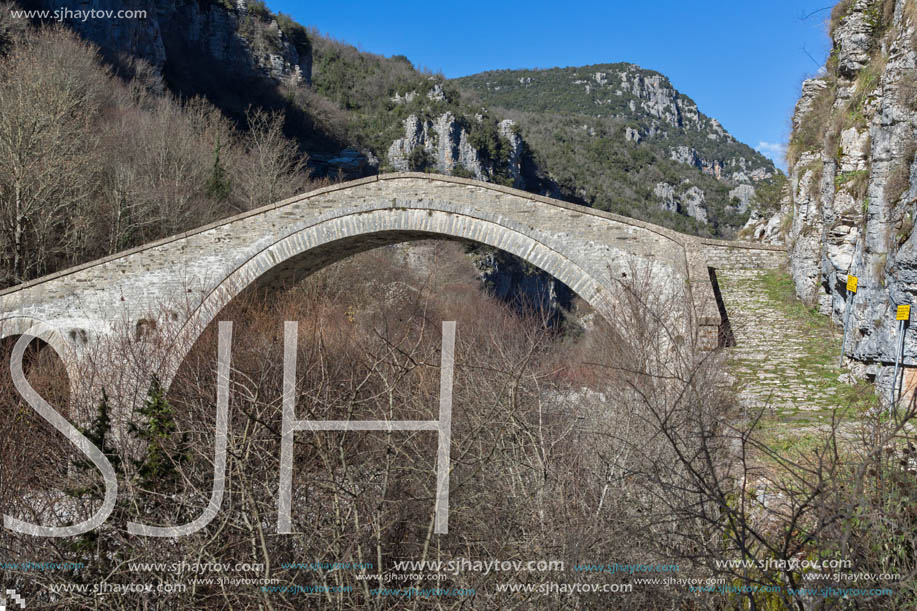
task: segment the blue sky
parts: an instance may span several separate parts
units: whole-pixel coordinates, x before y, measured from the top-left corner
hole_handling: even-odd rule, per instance
[[[417,66],[439,71],[451,78],[493,69],[568,66],[625,61],[664,73],[678,90],[694,99],[703,113],[718,119],[736,138],[760,150],[783,166],[782,147],[788,139],[791,114],[803,79],[815,74],[830,50],[825,23],[830,11],[825,9],[803,20],[804,16],[832,4],[826,0],[716,1],[651,0],[620,2],[508,2],[468,0],[459,3],[419,2],[335,2],[305,3],[289,0],[267,0],[269,8],[292,15],[298,22],[366,51],[385,55],[404,54]]]

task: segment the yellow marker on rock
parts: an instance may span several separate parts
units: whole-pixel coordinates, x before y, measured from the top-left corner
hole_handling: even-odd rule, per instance
[[[846,290],[852,293],[856,293],[857,291],[858,280],[857,276],[852,275],[848,275],[847,278]]]
[[[904,353],[905,327],[910,318],[910,305],[898,305],[896,309],[896,320],[898,324],[896,343],[896,348],[895,365],[891,388],[891,395],[889,405],[889,414],[895,408],[900,398],[901,391],[898,379],[898,374]]]

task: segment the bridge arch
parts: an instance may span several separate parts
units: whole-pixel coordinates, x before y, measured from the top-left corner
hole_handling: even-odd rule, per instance
[[[67,360],[72,360],[73,345],[66,338],[62,329],[35,318],[19,316],[3,319],[0,323],[0,340],[20,336],[29,332],[53,348],[60,358]]]
[[[13,347],[23,335],[30,335],[35,338],[30,343],[38,341],[38,349],[50,348],[54,355],[55,360],[59,361],[67,378],[67,388],[71,398],[76,396],[79,377],[79,370],[74,343],[67,338],[62,330],[43,321],[27,317],[13,317],[0,321],[0,358],[6,371],[3,375],[9,375],[12,363],[11,358]]]
[[[607,320],[611,318],[613,307],[608,290],[599,279],[576,262],[572,244],[515,221],[477,209],[470,210],[452,202],[432,200],[377,201],[335,210],[268,244],[225,276],[209,291],[180,328],[160,371],[160,378],[166,386],[170,383],[188,352],[204,330],[235,297],[258,283],[269,282],[291,275],[306,275],[355,254],[383,245],[422,239],[448,239],[479,243],[503,250],[520,258],[563,282]]]
[[[154,368],[163,382],[169,381],[201,332],[237,294],[258,282],[266,282],[293,271],[309,272],[354,253],[383,244],[422,238],[443,238],[481,243],[507,251],[558,278],[606,318],[612,314],[617,282],[635,260],[650,267],[661,288],[686,295],[684,311],[671,313],[695,333],[700,345],[715,349],[720,316],[707,267],[742,264],[770,267],[785,254],[759,245],[701,240],[641,221],[497,185],[453,177],[408,173],[378,175],[320,189],[0,291],[0,330],[42,320],[59,332],[51,344],[61,356],[69,348],[97,369],[123,369],[123,363],[98,364],[110,355],[109,344],[129,328],[131,356],[137,356],[134,376]]]

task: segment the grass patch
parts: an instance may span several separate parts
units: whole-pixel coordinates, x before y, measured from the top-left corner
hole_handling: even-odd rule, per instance
[[[797,361],[798,367],[810,376],[808,380],[818,388],[832,391],[832,399],[836,406],[846,407],[855,404],[862,405],[874,403],[876,399],[872,384],[864,383],[849,385],[838,382],[837,377],[843,372],[837,366],[841,346],[842,330],[833,324],[830,318],[819,313],[816,308],[806,305],[796,297],[795,290],[792,279],[788,273],[781,271],[767,271],[759,277],[771,301],[779,306],[783,312],[797,322],[801,331],[805,333],[804,353]]]
[[[869,170],[865,169],[858,170],[846,172],[839,172],[835,177],[835,190],[838,191],[846,185],[850,184],[850,191],[855,194],[859,193],[865,190],[865,186],[868,184]]]
[[[797,366],[808,374],[808,381],[822,391],[838,386],[837,378],[841,372],[836,366],[840,351],[841,333],[829,318],[820,314],[816,308],[807,305],[797,298],[792,278],[787,272],[770,270],[760,276],[760,281],[770,300],[779,307],[785,314],[796,322],[800,331],[804,334],[804,354],[797,359]]]
[[[792,455],[807,455],[822,447],[824,435],[815,431],[788,431],[780,427],[762,427],[759,440],[773,451],[783,456]]]
[[[780,270],[768,270],[759,275],[757,281],[761,284],[771,301],[780,306],[784,313],[814,330],[821,330],[826,334],[830,334],[835,330],[829,319],[818,313],[817,309],[806,305],[797,298],[792,278],[787,272]]]
[[[875,52],[871,57],[869,63],[860,70],[856,77],[856,82],[853,94],[845,107],[845,113],[841,116],[844,120],[838,128],[838,132],[845,128],[853,126],[864,129],[869,125],[864,113],[867,99],[875,93],[881,81],[881,76],[886,68],[887,58],[882,52]]]

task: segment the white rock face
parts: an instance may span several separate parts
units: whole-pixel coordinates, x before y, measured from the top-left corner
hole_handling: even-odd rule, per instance
[[[716,134],[710,134],[711,136],[715,136],[718,138],[722,138],[727,136],[725,131],[719,121],[715,119],[711,119],[711,126],[715,133]]]
[[[801,97],[797,102],[792,120],[793,129],[798,130],[801,124],[802,119],[811,109],[814,101],[821,91],[828,87],[828,83],[823,79],[818,78],[814,79],[808,79],[803,82]]]
[[[661,200],[661,206],[663,210],[671,212],[677,212],[677,205],[675,201],[675,190],[673,185],[664,182],[656,183],[654,190],[654,195]]]
[[[641,99],[641,107],[649,114],[675,127],[699,127],[699,113],[696,105],[679,96],[662,75],[645,75],[637,72],[625,71],[620,74],[621,88]],[[635,111],[637,106],[633,105],[631,110]]]
[[[398,104],[404,104],[412,102],[416,98],[418,94],[416,91],[405,92],[402,96],[397,92],[392,96],[391,101]]]
[[[749,239],[775,245],[783,245],[785,240],[785,236],[782,230],[782,224],[785,217],[779,212],[774,214],[769,217],[756,210],[752,210],[748,220],[741,230],[741,234]]]
[[[914,23],[909,22],[905,0],[894,1],[891,22],[882,22],[889,14],[874,11],[875,4],[865,0],[855,0],[832,33],[837,66],[836,73],[805,82],[793,119],[794,131],[799,129],[818,95],[831,90],[832,113],[825,124],[843,124],[838,133],[831,133],[811,150],[800,152],[789,170],[792,199],[782,218],[793,220],[787,237],[791,260],[791,270],[797,294],[840,323],[850,302],[844,286],[848,272],[859,277],[859,288],[851,313],[852,332],[848,340],[848,355],[856,361],[856,374],[873,376],[883,391],[890,385],[890,367],[895,351],[895,322],[889,314],[897,303],[917,304],[917,238],[913,235],[914,200],[917,196],[917,163],[912,156],[917,136],[917,111],[912,87],[917,79],[917,53]],[[904,355],[906,365],[917,365],[917,328],[906,333]],[[885,55],[884,71],[865,80],[863,69],[878,52]],[[881,27],[883,36],[876,35],[876,27]]]
[[[681,145],[670,149],[670,160],[696,167],[704,173],[712,176],[720,180],[727,180],[733,183],[747,183],[761,181],[774,175],[764,168],[758,167],[753,170],[749,169],[749,162],[743,157],[729,159],[726,163],[717,159],[709,160],[704,158],[692,147]]]
[[[737,208],[738,213],[743,213],[748,209],[752,199],[755,194],[755,189],[751,185],[745,184],[741,184],[728,192],[729,199],[735,198],[739,200],[739,204]]]
[[[796,165],[802,163],[803,171],[792,173],[790,178],[791,190],[794,205],[793,222],[789,233],[792,240],[790,266],[797,293],[804,301],[811,303],[815,302],[820,275],[820,266],[818,262],[821,247],[820,214],[818,203],[821,182],[816,170],[819,156],[815,154],[804,154]]]
[[[695,149],[685,146],[678,146],[670,150],[670,159],[680,163],[696,166],[700,166],[700,159]]]
[[[871,19],[866,15],[870,4],[869,0],[856,0],[852,10],[841,20],[833,35],[837,50],[838,68],[839,74],[849,78],[853,76],[868,63],[870,56],[870,50],[873,28],[870,24]]]
[[[842,152],[842,156],[840,160],[840,168],[841,172],[861,171],[866,169],[868,165],[869,145],[869,134],[868,130],[859,131],[855,126],[842,131],[840,135],[840,148]]]
[[[654,194],[660,201],[661,209],[671,212],[677,212],[688,215],[703,223],[708,223],[704,191],[693,185],[683,192],[679,194],[674,185],[660,181],[654,188]]]
[[[495,169],[484,163],[476,149],[470,144],[467,131],[455,118],[451,112],[446,112],[432,121],[422,121],[415,115],[411,115],[404,121],[404,136],[394,141],[390,146],[387,153],[388,161],[396,171],[410,171],[424,168],[412,167],[412,161],[418,148],[424,152],[435,170],[441,173],[450,174],[459,167],[471,173],[477,180],[489,180]],[[509,143],[508,157],[505,161],[507,173],[512,177],[515,186],[524,187],[521,168],[524,145],[522,139],[515,130],[515,123],[509,119],[498,123],[498,134]]]
[[[427,98],[434,101],[441,101],[445,100],[445,94],[443,89],[440,83],[436,83],[427,94]]]
[[[681,199],[682,205],[686,214],[705,224],[708,222],[708,218],[705,203],[705,195],[703,191],[695,186],[691,186],[684,194]]]
[[[422,121],[415,115],[410,115],[404,122],[405,136],[393,142],[388,151],[389,161],[397,171],[407,171],[419,169],[411,166],[411,157],[416,148],[420,148],[431,157],[436,170],[445,173],[451,173],[458,165],[472,173],[477,179],[484,180],[484,171],[476,150],[470,145],[465,129],[457,123],[453,114],[448,111],[433,121]]]
[[[508,119],[502,121],[498,124],[498,128],[500,136],[506,139],[510,145],[510,151],[507,162],[510,174],[513,180],[514,186],[523,187],[522,168],[523,141],[516,129],[516,125],[514,121]]]

